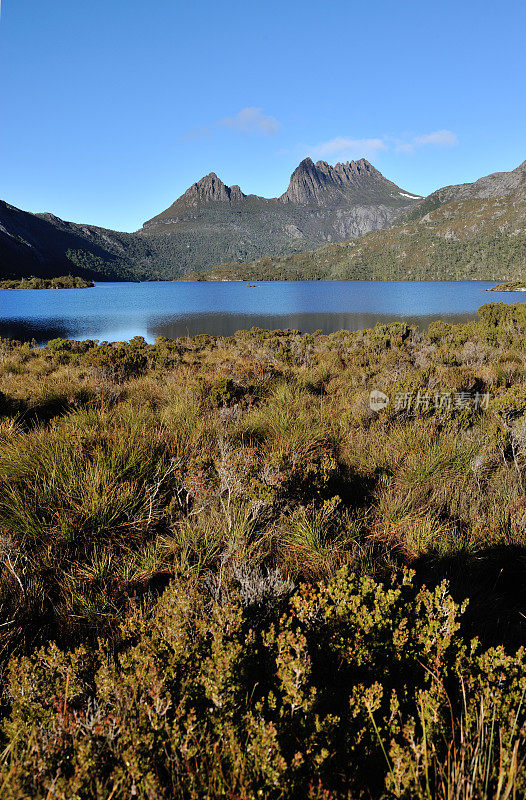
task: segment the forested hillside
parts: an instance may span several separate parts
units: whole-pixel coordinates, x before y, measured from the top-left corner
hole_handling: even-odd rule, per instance
[[[522,189],[518,193],[502,197],[466,199],[443,204],[414,221],[408,221],[391,229],[370,233],[360,238],[333,244],[317,250],[288,256],[279,259],[266,258],[243,265],[227,264],[211,271],[205,277],[210,280],[221,279],[271,280],[277,279],[418,280],[521,280],[526,268],[526,192]]]

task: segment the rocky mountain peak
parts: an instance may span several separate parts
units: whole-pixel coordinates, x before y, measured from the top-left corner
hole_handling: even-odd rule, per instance
[[[196,205],[209,202],[234,201],[242,200],[245,196],[241,191],[239,186],[228,187],[213,171],[192,185],[179,200],[186,205]]]
[[[292,174],[287,191],[279,198],[283,202],[299,203],[303,205],[316,202],[327,186],[331,182],[330,167],[326,162],[319,162],[315,165],[310,157],[303,159]]]
[[[373,195],[375,200],[383,193],[387,196],[400,191],[393,183],[389,181],[365,159],[337,163],[334,167],[322,159],[315,163],[308,156],[295,169],[291,177],[288,189],[279,199],[283,202],[305,205],[314,204],[322,205],[347,203],[351,201],[355,202],[361,192],[364,200]]]
[[[290,228],[289,217],[293,209],[283,209],[284,205],[317,207],[323,215],[334,212],[338,218],[337,233],[328,232],[327,237],[350,235],[377,227],[396,215],[401,207],[411,205],[413,198],[387,179],[365,159],[338,163],[334,166],[323,160],[314,163],[310,156],[301,161],[292,174],[288,189],[281,197],[268,199],[254,195],[246,196],[237,185],[227,186],[213,171],[195,183],[167,209],[144,224],[143,229],[150,229],[160,225],[175,225],[196,218],[202,219],[203,213],[209,213],[216,218],[220,215],[225,215],[225,219],[234,212],[229,206],[243,204],[248,200],[251,215],[258,206],[261,211],[261,220],[268,213],[274,214],[278,220],[286,219],[290,236],[296,236],[298,228]],[[348,215],[351,208],[355,209],[348,219],[353,219],[348,224],[340,219],[342,213]],[[244,214],[243,209],[235,208],[236,225],[239,221],[239,213]],[[363,221],[356,222],[357,214],[362,221],[362,213],[355,208],[365,209]],[[372,207],[380,208],[380,212],[370,212]],[[209,212],[205,210],[205,206],[210,206]]]
[[[211,172],[196,182],[165,211],[143,224],[143,228],[147,229],[159,224],[172,224],[187,218],[189,214],[194,215],[197,208],[207,204],[219,202],[230,204],[241,202],[247,198],[238,185],[228,186],[219,178],[215,172]]]

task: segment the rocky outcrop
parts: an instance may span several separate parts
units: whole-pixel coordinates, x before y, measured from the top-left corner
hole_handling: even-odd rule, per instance
[[[300,205],[317,204],[320,200],[324,199],[328,188],[332,186],[332,180],[328,169],[324,170],[315,165],[311,158],[306,158],[299,165],[292,174],[288,189],[279,199],[283,202],[295,203]],[[317,162],[321,166],[325,162]]]
[[[172,225],[195,217],[197,210],[211,203],[235,204],[243,202],[247,196],[243,193],[238,185],[227,186],[213,171],[195,183],[165,211],[143,224],[143,230],[166,224]]]

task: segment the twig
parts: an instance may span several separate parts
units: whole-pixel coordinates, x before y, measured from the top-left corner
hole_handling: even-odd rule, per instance
[[[5,554],[7,565],[12,574],[17,581],[20,587],[22,593],[25,597],[25,591],[24,587],[20,578],[16,573],[9,554],[7,553]]]

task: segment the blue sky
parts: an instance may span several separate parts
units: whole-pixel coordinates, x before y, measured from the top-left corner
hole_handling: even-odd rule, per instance
[[[246,191],[273,197],[285,191],[290,173],[305,155],[333,162],[366,156],[381,172],[412,193],[425,194],[442,185],[472,180],[490,172],[511,169],[526,159],[526,4],[517,0],[376,1],[298,0],[195,0],[175,3],[167,0],[3,0],[0,27],[0,198],[29,211],[51,211],[62,218],[130,231],[174,201],[191,183],[211,171]]]

